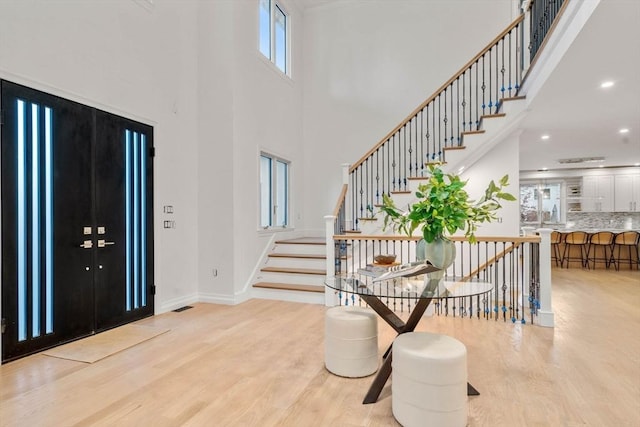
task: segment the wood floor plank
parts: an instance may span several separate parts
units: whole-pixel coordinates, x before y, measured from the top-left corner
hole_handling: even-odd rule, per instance
[[[391,412],[391,387],[388,381],[377,403],[366,406],[361,403],[373,377],[350,379],[334,376],[324,369],[323,331],[325,306],[257,299],[234,306],[196,303],[190,311],[164,313],[135,323],[170,329],[167,333],[91,364],[52,358],[37,354],[0,366],[0,426],[107,426],[295,426],[397,426]],[[482,394],[469,398],[468,426],[640,426],[640,272],[634,271],[570,269],[553,269],[553,303],[556,325],[555,329],[491,320],[442,317],[423,317],[416,330],[444,333],[460,339],[467,346],[469,380]],[[387,324],[379,321],[379,351],[381,355],[396,334]]]

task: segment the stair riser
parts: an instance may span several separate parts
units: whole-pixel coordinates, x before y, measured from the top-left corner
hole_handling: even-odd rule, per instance
[[[289,273],[261,272],[257,277],[257,281],[280,283],[299,284],[320,285],[324,285],[325,276],[321,275],[312,275]]]
[[[271,252],[275,253],[298,254],[305,254],[324,255],[326,246],[324,245],[313,245],[291,244],[276,244]]]
[[[326,269],[326,259],[312,259],[290,258],[269,257],[265,265],[269,267],[281,267],[296,268],[319,269]]]

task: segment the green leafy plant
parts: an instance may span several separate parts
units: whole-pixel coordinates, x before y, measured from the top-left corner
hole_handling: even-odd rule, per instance
[[[496,211],[501,208],[500,200],[511,201],[517,201],[512,194],[503,191],[504,187],[508,186],[508,175],[503,176],[497,184],[492,180],[488,185],[482,197],[477,201],[471,200],[464,188],[468,181],[462,181],[458,175],[446,174],[437,166],[429,166],[430,176],[428,182],[419,185],[415,195],[419,200],[404,211],[396,207],[392,199],[387,194],[383,195],[383,203],[380,209],[384,216],[383,231],[390,226],[395,230],[411,236],[416,228],[421,230],[424,240],[429,243],[452,234],[459,230],[464,230],[466,236],[472,244],[476,242],[475,234],[478,223],[489,222],[497,219]]]

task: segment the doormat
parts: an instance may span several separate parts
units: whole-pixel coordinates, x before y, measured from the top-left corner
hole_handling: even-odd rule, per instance
[[[41,353],[47,356],[77,361],[87,363],[94,363],[109,356],[141,343],[155,337],[168,331],[170,329],[140,325],[128,324],[95,335],[66,344],[47,350]]]

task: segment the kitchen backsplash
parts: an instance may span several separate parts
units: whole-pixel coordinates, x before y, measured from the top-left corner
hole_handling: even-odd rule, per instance
[[[571,228],[578,229],[582,228],[587,229],[627,229],[640,230],[640,212],[633,212],[629,213],[621,212],[568,212],[566,227]]]

